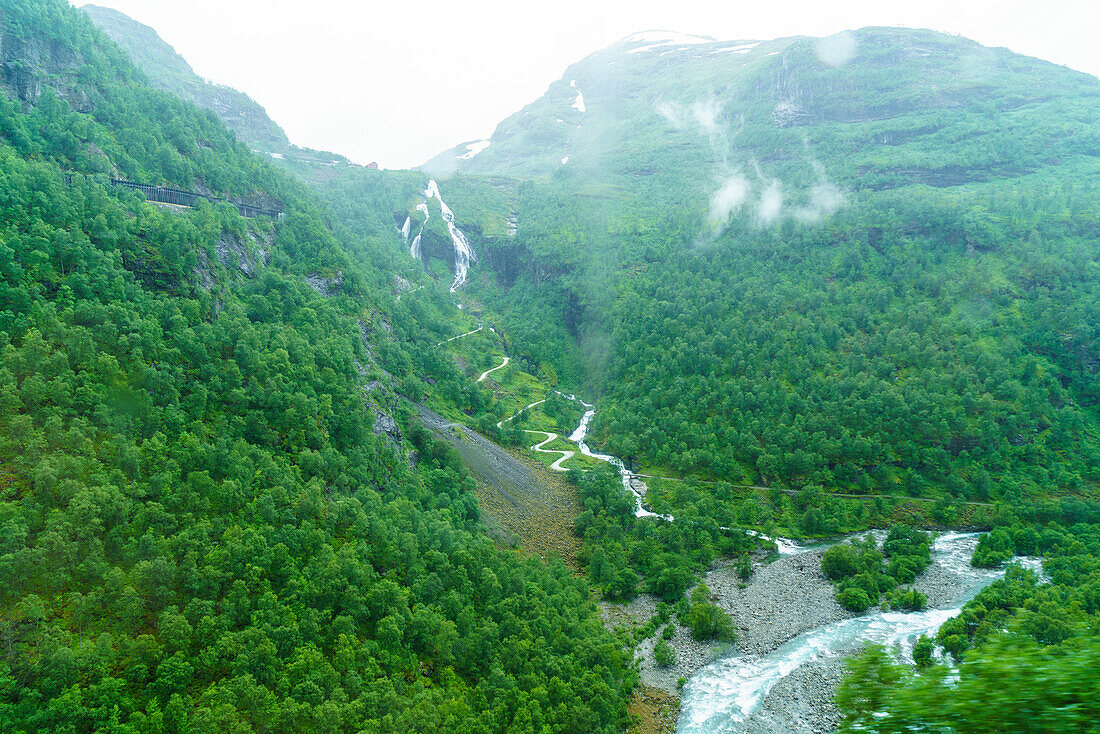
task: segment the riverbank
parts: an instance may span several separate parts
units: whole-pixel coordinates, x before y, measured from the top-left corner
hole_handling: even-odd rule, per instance
[[[690,678],[717,658],[760,659],[806,632],[859,617],[843,609],[834,599],[834,588],[820,571],[821,557],[827,548],[823,546],[768,561],[759,552],[754,559],[754,574],[743,584],[730,562],[717,564],[704,578],[712,593],[712,600],[732,616],[739,638],[731,645],[696,641],[673,620],[676,629],[670,641],[676,652],[676,663],[666,669],[655,666],[653,650],[660,633],[642,642],[635,651],[643,684],[678,696],[677,681]],[[803,663],[776,682],[740,730],[754,734],[789,732],[820,734],[834,730],[841,717],[832,700],[843,676],[845,661],[860,650],[857,643]],[[976,572],[968,567],[969,549],[951,554],[935,553],[932,564],[913,586],[926,595],[930,609],[951,607],[973,587]],[[642,625],[657,612],[657,597],[645,594],[627,605],[603,604],[603,617],[607,625]],[[945,533],[939,541],[962,544],[971,549],[976,539],[955,533]]]
[[[946,533],[935,540],[931,566],[915,585],[936,602],[923,612],[903,613],[873,609],[859,616],[842,613],[840,619],[809,629],[770,652],[730,655],[694,673],[683,692],[679,731],[695,734],[726,732],[817,734],[834,730],[840,714],[831,702],[843,675],[845,661],[866,644],[874,642],[899,650],[903,660],[910,659],[912,647],[921,634],[933,636],[943,623],[958,613],[964,601],[979,589],[1001,576],[1003,572],[972,569],[968,563],[979,536],[969,533]],[[807,605],[812,615],[815,606]]]
[[[734,644],[695,641],[686,629],[675,622],[676,630],[670,642],[676,653],[676,662],[668,668],[660,668],[654,662],[653,649],[659,635],[643,641],[636,650],[636,657],[640,658],[641,679],[644,684],[678,696],[677,680],[690,678],[695,672],[718,657],[728,655],[761,655],[776,649],[785,642],[808,630],[851,616],[835,600],[832,585],[819,570],[824,548],[795,555],[782,556],[768,563],[763,562],[763,554],[757,554],[753,575],[743,584],[731,563],[720,563],[706,575],[705,581],[712,593],[712,600],[732,617],[738,637]],[[631,622],[642,624],[656,613],[658,598],[645,593],[628,604],[604,604],[604,620],[611,626]]]

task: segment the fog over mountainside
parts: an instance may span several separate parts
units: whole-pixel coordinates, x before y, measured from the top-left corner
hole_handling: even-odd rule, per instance
[[[110,9],[52,0],[0,0],[0,578],[0,731],[29,732],[371,732],[880,731],[984,731],[1049,722],[1048,731],[1087,732],[1097,719],[1097,625],[1100,590],[1100,79],[936,31],[870,27],[826,37],[730,40],[643,30],[582,58],[485,140],[465,141],[411,171],[376,170],[290,144],[280,126],[242,92],[206,83],[154,30]],[[899,643],[844,666],[840,659],[872,641]]]

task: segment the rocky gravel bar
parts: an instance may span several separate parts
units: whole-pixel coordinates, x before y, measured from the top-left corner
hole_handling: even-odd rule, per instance
[[[636,649],[644,684],[675,694],[679,678],[686,679],[715,659],[732,655],[753,656],[765,655],[804,632],[854,616],[835,601],[833,587],[820,570],[821,557],[828,547],[824,547],[768,561],[761,552],[754,560],[754,573],[746,583],[741,582],[731,563],[718,563],[704,579],[712,592],[712,600],[732,616],[739,638],[732,644],[696,642],[679,624],[670,642],[678,654],[675,664],[668,668],[658,668],[653,661],[653,648],[660,634],[644,641]],[[839,655],[806,664],[776,684],[744,729],[752,734],[795,732],[813,734],[834,731],[841,717],[832,700],[843,676],[845,660],[859,651],[854,648]],[[945,607],[959,599],[969,586],[958,573],[937,563],[934,555],[932,564],[913,586],[926,595],[929,608]],[[627,605],[604,604],[604,617],[610,626],[630,620],[642,624],[656,612],[657,598],[645,594]],[[883,533],[875,533],[881,543]]]

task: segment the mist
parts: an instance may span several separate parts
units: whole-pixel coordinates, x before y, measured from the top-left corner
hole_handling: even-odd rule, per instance
[[[297,145],[335,151],[361,163],[377,161],[384,167],[414,167],[463,141],[488,139],[498,122],[538,97],[571,63],[638,30],[662,28],[727,40],[776,38],[796,35],[827,36],[818,49],[823,62],[845,59],[844,31],[871,25],[920,27],[965,35],[987,45],[1003,46],[1095,74],[1100,73],[1100,48],[1095,43],[1095,28],[1100,27],[1100,5],[1074,0],[1052,0],[1037,8],[1034,3],[1005,1],[894,3],[846,0],[825,4],[805,2],[719,6],[699,0],[672,4],[654,1],[591,3],[563,0],[550,6],[521,6],[496,0],[458,4],[427,0],[411,12],[404,6],[386,3],[351,4],[326,0],[306,6],[287,0],[184,0],[96,0],[156,29],[203,77],[240,89],[261,103]],[[706,125],[705,108],[697,121]]]

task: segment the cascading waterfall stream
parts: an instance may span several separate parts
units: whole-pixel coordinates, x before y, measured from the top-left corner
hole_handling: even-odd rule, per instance
[[[409,238],[411,231],[411,218],[407,217],[403,225],[398,230],[414,258],[422,260],[422,237],[427,224],[430,219],[430,214],[427,201],[435,198],[439,201],[441,215],[446,225],[454,247],[455,276],[449,291],[454,292],[467,282],[467,275],[471,263],[477,261],[476,256],[463,232],[455,225],[453,212],[441,197],[437,182],[431,178],[423,194],[426,200],[417,204],[416,209],[423,214],[423,220],[417,233],[410,243]]]
[[[454,246],[455,260],[455,277],[450,288],[450,292],[454,292],[467,282],[467,274],[471,262],[476,262],[476,257],[466,237],[457,227],[454,222],[454,214],[441,197],[437,183],[434,179],[429,181],[428,186],[424,193],[427,198],[436,198],[439,202],[443,219],[446,224]]]
[[[684,688],[677,731],[683,734],[712,734],[743,731],[748,720],[760,708],[771,689],[781,680],[806,663],[845,654],[865,643],[877,643],[898,649],[903,659],[912,660],[912,647],[921,634],[933,636],[942,624],[959,613],[963,605],[983,588],[1003,575],[1003,570],[976,570],[968,564],[980,533],[949,533],[936,538],[933,548],[933,563],[960,576],[966,584],[966,591],[948,607],[915,613],[875,612],[823,626],[802,634],[764,656],[735,656],[716,661],[696,672]],[[1024,564],[1035,569],[1039,562],[1027,558]]]
[[[410,252],[413,257],[418,260],[422,260],[421,240],[424,230],[430,218],[430,214],[426,202],[417,204],[416,209],[424,214],[424,219],[418,232],[414,238],[411,245]]]
[[[628,469],[622,461],[616,457],[592,451],[585,441],[591,420],[595,415],[594,405],[578,400],[586,410],[577,429],[569,436],[569,440],[577,443],[582,454],[610,464],[618,469],[624,489],[635,499],[635,517],[660,517],[670,522],[674,520],[673,515],[662,515],[648,510],[644,507],[642,494],[633,486],[633,481],[636,475]],[[574,397],[563,395],[565,397]]]

